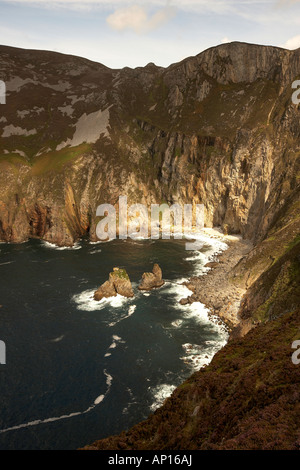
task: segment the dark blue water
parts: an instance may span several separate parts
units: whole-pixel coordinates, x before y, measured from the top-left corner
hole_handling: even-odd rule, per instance
[[[226,340],[226,333],[208,320],[202,305],[182,306],[177,302],[189,293],[179,282],[197,272],[213,251],[207,244],[199,255],[186,251],[182,241],[115,241],[110,243],[93,245],[83,241],[77,250],[56,250],[36,240],[20,245],[0,244],[0,339],[5,341],[7,350],[7,365],[0,365],[0,449],[74,449],[127,428],[146,418],[173,389],[216,352]],[[114,266],[125,267],[134,286],[136,296],[132,299],[117,298],[99,303],[92,300],[93,292],[107,279]],[[145,295],[136,288],[143,272],[151,270],[154,262],[161,264],[166,285]]]

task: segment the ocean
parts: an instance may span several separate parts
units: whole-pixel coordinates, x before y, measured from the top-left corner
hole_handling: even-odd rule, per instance
[[[184,240],[115,240],[108,243],[90,243],[85,239],[71,249],[58,247],[36,239],[22,244],[0,244],[0,339],[6,343],[6,364],[0,365],[0,449],[75,449],[112,434],[116,434],[147,418],[172,392],[176,387],[203,365],[209,363],[216,352],[227,342],[228,334],[225,327],[211,320],[205,307],[197,302],[191,305],[181,306],[178,300],[192,293],[181,283],[194,275],[205,274],[208,269],[203,266],[227,246],[222,242],[203,235],[200,239],[204,246],[198,252],[186,251]],[[108,277],[114,266],[125,267],[132,281],[135,297],[128,300],[120,296],[98,302],[93,300],[93,293]],[[151,270],[156,261],[163,271],[164,286],[150,292],[140,292],[137,288],[143,272]]]

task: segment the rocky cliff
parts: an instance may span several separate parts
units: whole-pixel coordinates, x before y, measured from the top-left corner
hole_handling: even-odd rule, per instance
[[[96,207],[102,203],[118,204],[119,195],[126,195],[129,203],[204,203],[206,227],[218,225],[253,241],[254,248],[235,265],[227,279],[239,289],[246,290],[239,312],[240,323],[228,345],[216,355],[210,366],[198,372],[174,392],[171,398],[145,422],[118,436],[99,441],[90,447],[101,449],[164,449],[299,448],[299,367],[291,362],[291,343],[300,338],[299,320],[300,250],[300,193],[299,186],[300,138],[300,106],[292,103],[292,82],[300,78],[300,52],[241,43],[230,43],[213,48],[165,69],[150,63],[144,68],[113,70],[87,60],[55,53],[0,47],[0,79],[5,81],[7,90],[6,105],[0,106],[0,241],[19,242],[36,237],[61,245],[71,245],[84,235],[96,241]]]
[[[0,47],[0,79],[6,82],[7,105],[1,105],[0,130],[0,240],[19,242],[35,236],[62,245],[72,245],[78,238],[88,234],[92,241],[96,239],[96,208],[101,202],[117,205],[119,195],[127,195],[129,204],[136,202],[147,204],[155,202],[201,203],[205,205],[206,226],[227,225],[230,232],[241,233],[246,237],[260,239],[264,237],[283,206],[293,199],[299,180],[299,107],[291,103],[292,83],[300,75],[300,52],[232,42],[209,50],[164,69],[149,63],[145,68],[114,70],[80,58],[53,53]]]

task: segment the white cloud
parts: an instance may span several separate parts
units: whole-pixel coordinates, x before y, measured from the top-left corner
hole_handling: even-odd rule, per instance
[[[118,9],[106,19],[109,26],[113,29],[118,31],[122,31],[127,29],[132,30],[137,33],[146,33],[156,29],[168,21],[175,16],[176,10],[171,7],[166,7],[159,10],[151,16],[147,12],[146,8],[138,5],[133,5],[126,8]]]
[[[298,36],[295,36],[286,41],[286,42],[283,47],[287,49],[289,49],[293,50],[299,48],[300,48],[300,35],[296,35]]]

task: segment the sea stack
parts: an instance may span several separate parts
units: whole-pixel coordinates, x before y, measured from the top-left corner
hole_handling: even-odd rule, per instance
[[[146,272],[143,274],[141,283],[138,287],[139,290],[143,290],[147,291],[152,290],[152,289],[161,287],[164,283],[163,279],[162,278],[162,271],[160,267],[156,262],[153,267],[152,273],[148,272]]]
[[[99,301],[103,298],[113,297],[118,294],[129,298],[134,296],[134,295],[130,279],[125,269],[120,269],[122,268],[115,267],[109,275],[109,280],[103,283],[94,294],[94,299]]]

